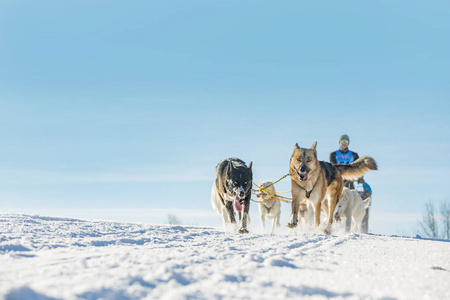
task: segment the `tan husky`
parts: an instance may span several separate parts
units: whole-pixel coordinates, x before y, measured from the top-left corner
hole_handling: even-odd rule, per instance
[[[358,159],[350,164],[344,165],[334,165],[328,162],[318,161],[316,147],[317,143],[316,141],[310,149],[300,148],[296,143],[290,162],[290,171],[292,186],[291,191],[293,200],[292,205],[291,219],[286,227],[293,228],[298,225],[298,218],[300,203],[305,200],[310,201],[314,210],[314,219],[316,228],[320,225],[320,221],[321,205],[326,195],[329,201],[328,220],[325,229],[325,233],[330,234],[330,230],[333,219],[333,213],[339,200],[343,195],[343,179],[352,179],[360,177],[370,170],[377,170],[377,164],[373,158],[366,156]]]

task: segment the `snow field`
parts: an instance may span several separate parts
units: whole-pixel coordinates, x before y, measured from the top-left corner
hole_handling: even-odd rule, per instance
[[[9,299],[289,299],[450,299],[450,243],[445,241],[367,234],[345,234],[330,236],[318,234],[302,234],[299,229],[281,234],[268,234],[252,233],[244,235],[225,232],[221,229],[205,227],[134,224],[21,215],[0,215],[0,297]]]

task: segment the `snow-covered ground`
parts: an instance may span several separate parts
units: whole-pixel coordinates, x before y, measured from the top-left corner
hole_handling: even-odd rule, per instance
[[[224,232],[221,228],[189,226],[150,225],[9,214],[2,214],[0,218],[0,297],[7,299],[259,299],[328,299],[450,299],[450,242],[424,239],[370,234],[344,234],[328,236],[319,234],[302,234],[299,230],[278,234],[266,234],[256,230],[252,233],[244,235]]]

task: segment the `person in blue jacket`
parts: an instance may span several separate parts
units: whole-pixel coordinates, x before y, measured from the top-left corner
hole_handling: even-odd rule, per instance
[[[330,162],[333,164],[349,164],[358,159],[359,155],[355,152],[354,151],[350,151],[348,147],[350,140],[349,141],[349,136],[346,134],[344,134],[340,136],[339,143],[339,150],[330,153]],[[354,189],[354,185],[353,181],[349,180],[344,180],[344,186],[348,187],[349,188]]]

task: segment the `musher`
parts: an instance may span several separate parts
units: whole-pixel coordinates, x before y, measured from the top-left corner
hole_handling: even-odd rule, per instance
[[[339,150],[330,153],[330,157],[329,159],[332,164],[349,164],[358,159],[359,155],[355,152],[351,151],[348,149],[349,141],[349,136],[346,134],[344,134],[340,136],[339,143]],[[351,180],[345,180],[344,178],[344,186],[345,186],[351,189],[354,189],[354,182]]]

